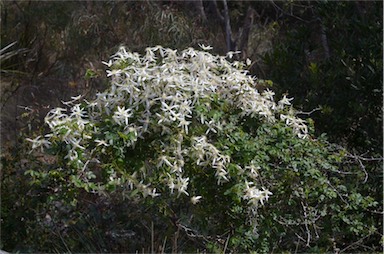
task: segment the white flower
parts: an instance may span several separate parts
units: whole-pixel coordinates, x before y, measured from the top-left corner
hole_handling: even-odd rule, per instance
[[[226,56],[230,59],[232,59],[235,54],[239,54],[242,52],[238,51],[234,51],[236,52],[230,51],[228,52],[227,52]]]
[[[79,130],[84,130],[86,124],[89,124],[89,121],[88,120],[78,119],[77,118],[76,122],[79,128]],[[86,135],[85,133],[84,135]],[[89,137],[88,135],[87,137]]]
[[[147,48],[146,51],[146,60],[150,62],[152,62],[156,61],[156,58],[153,48]]]
[[[275,94],[274,92],[268,89],[267,89],[263,92],[262,96],[263,95],[266,99],[273,100],[273,98]]]
[[[192,101],[190,100],[184,100],[179,106],[179,110],[184,113],[189,113],[191,116],[192,112],[191,107]],[[188,117],[190,117],[189,115]]]
[[[182,56],[184,59],[186,55],[189,55],[190,57],[194,57],[198,54],[196,52],[193,48],[189,48],[185,50],[184,50],[182,54]]]
[[[281,108],[285,106],[286,105],[291,105],[290,101],[294,99],[292,98],[287,98],[285,94],[283,97],[278,103]]]
[[[70,137],[69,141],[73,146],[74,148],[78,148],[83,150],[87,149],[86,148],[80,145],[81,140],[82,141],[81,139],[71,138]]]
[[[156,188],[150,189],[151,188],[147,188],[146,191],[147,191],[147,195],[151,196],[153,198],[159,196],[161,196],[159,195],[161,194],[156,192]]]
[[[178,127],[180,127],[184,128],[186,134],[188,134],[188,125],[192,122],[188,121],[187,122],[184,118],[180,120]]]
[[[258,188],[249,186],[253,184],[253,182],[245,182],[246,186],[245,193],[243,197],[244,199],[248,199],[250,204],[257,206],[259,201],[262,204],[260,205],[264,205],[264,201],[268,201],[270,195],[272,195],[272,192],[269,191],[264,188],[261,188],[264,190],[259,190]]]
[[[143,124],[142,127],[142,132],[144,132],[148,131],[148,129],[150,122],[150,117],[151,116],[147,115],[144,117],[146,118],[140,119],[138,121]]]
[[[179,193],[178,195],[179,197],[181,193],[183,193],[188,196],[189,196],[189,193],[186,191],[188,186],[189,180],[189,178],[182,178],[180,175],[177,180],[177,182],[175,186],[175,189],[177,189]]]
[[[224,181],[224,182],[228,182],[230,180],[227,178],[228,172],[223,169],[224,168],[219,168],[216,172],[217,181],[219,185]]]
[[[208,45],[209,46],[205,46],[204,44],[199,44],[200,48],[201,48],[206,51],[209,50],[213,49],[213,47]]]
[[[26,138],[27,141],[32,142],[32,149],[34,149],[40,147],[42,152],[44,147],[48,148],[50,146],[51,142],[48,141],[43,138],[40,137],[42,136],[39,136],[34,139]]]
[[[114,76],[119,76],[122,72],[122,70],[118,70],[114,69],[110,71],[110,70],[105,71],[107,72],[107,77]]]
[[[63,116],[68,116],[62,113],[67,111],[67,109],[58,107],[56,108],[55,108],[49,111],[46,117],[46,119],[51,119],[55,117],[59,117],[59,118]]]
[[[74,105],[71,109],[72,113],[71,113],[70,117],[81,118],[86,116],[86,112],[81,108],[80,109],[80,104],[78,104]]]
[[[109,66],[107,67],[111,67],[113,63],[112,64],[112,60],[110,60],[107,62],[102,61],[103,64]]]
[[[107,144],[105,140],[101,140],[97,139],[95,141],[97,144],[97,146],[101,146],[101,145],[105,146],[109,146],[109,144]]]
[[[162,106],[162,111],[166,113],[170,113],[172,115],[176,115],[176,114],[173,110],[173,109],[178,107],[178,105],[173,105],[171,106],[167,104],[163,101],[161,102]]]
[[[273,193],[268,190],[266,190],[263,186],[262,190],[263,188],[263,195],[265,200],[268,201],[270,195],[273,195]]]
[[[170,167],[173,167],[173,165],[168,159],[169,157],[165,155],[163,155],[159,157],[159,161],[157,165],[157,168],[159,168],[163,166],[164,165],[166,165]]]
[[[68,105],[69,105],[76,101],[81,99],[82,95],[79,95],[75,97],[71,97],[72,100],[71,101],[67,101],[67,102],[62,101],[63,104]]]
[[[174,178],[168,173],[167,172],[168,177],[167,182],[167,184],[171,191],[171,194],[173,194],[173,192],[176,187],[175,183],[174,182]]]
[[[306,139],[308,136],[309,135],[305,134],[300,133],[299,132],[298,137],[302,139]]]
[[[195,205],[195,204],[199,203],[201,198],[203,197],[201,196],[194,196],[192,197],[191,198],[191,203]]]
[[[63,158],[65,159],[69,159],[70,161],[74,161],[78,159],[78,154],[76,150],[70,149],[72,150],[69,150],[68,154]]]
[[[205,123],[208,127],[207,131],[205,132],[206,136],[209,132],[213,131],[211,132],[217,133],[216,129],[214,129],[218,127],[217,126],[214,120],[210,120],[212,121],[206,122]]]
[[[88,101],[84,99],[84,100],[88,105],[88,107],[92,108],[93,111],[95,107],[95,105],[96,107],[98,103],[97,102],[97,101],[88,102]]]
[[[252,179],[256,179],[258,176],[257,170],[261,168],[257,167],[253,166],[255,165],[249,165],[251,166],[247,166],[246,165],[245,170],[247,170],[249,175]]]
[[[123,125],[125,122],[125,125],[128,125],[128,119],[134,114],[130,113],[132,109],[125,109],[124,105],[123,107],[118,106],[117,112],[116,110],[113,117],[114,121],[120,125]]]

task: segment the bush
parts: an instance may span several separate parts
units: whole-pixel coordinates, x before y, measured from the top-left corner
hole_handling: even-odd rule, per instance
[[[129,52],[123,47],[105,64],[111,69],[106,72],[111,81],[109,88],[90,101],[75,97],[62,108],[55,108],[48,113],[45,120],[50,129],[48,134],[31,139],[32,148],[54,157],[54,167],[32,168],[26,171],[36,185],[47,190],[47,212],[54,223],[52,229],[66,244],[66,251],[133,251],[156,244],[163,251],[194,251],[201,248],[216,252],[226,250],[241,252],[254,250],[264,252],[291,250],[314,251],[327,251],[349,247],[355,241],[376,236],[375,220],[370,213],[378,204],[372,197],[360,195],[358,188],[366,175],[357,167],[346,163],[346,151],[328,143],[323,137],[315,139],[312,126],[296,116],[295,111],[286,95],[276,103],[272,90],[260,92],[256,88],[264,82],[248,75],[245,69],[249,64],[231,60],[234,53],[230,51],[225,57],[208,54],[210,47],[202,46],[203,52],[190,48],[180,52],[158,46],[146,49],[145,55]],[[92,239],[99,246],[87,247],[73,236],[91,220],[94,230],[82,231],[83,239]],[[119,239],[125,242],[126,249],[117,249],[94,239],[106,239],[112,236],[130,235]],[[184,235],[185,243],[177,241],[180,234]],[[167,246],[166,239],[172,239],[173,246]],[[378,248],[375,241],[368,248]],[[94,218],[88,211],[95,209]],[[153,237],[154,227],[158,235]],[[148,232],[142,228],[151,228]]]

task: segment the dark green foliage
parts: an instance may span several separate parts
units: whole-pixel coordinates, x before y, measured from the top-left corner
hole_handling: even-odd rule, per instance
[[[269,189],[273,194],[265,205],[253,212],[246,208],[241,185],[212,185],[216,178],[210,179],[199,173],[188,175],[202,178],[190,181],[201,186],[194,186],[205,199],[196,206],[188,205],[188,198],[163,203],[165,199],[147,199],[142,202],[125,196],[117,189],[102,197],[85,192],[59,179],[69,172],[43,169],[48,166],[41,163],[29,164],[27,168],[34,169],[31,177],[19,175],[20,185],[12,185],[10,173],[11,158],[3,158],[5,173],[1,192],[15,193],[2,200],[2,214],[7,219],[2,229],[9,232],[14,225],[19,225],[20,230],[3,238],[6,249],[23,251],[92,252],[133,252],[142,248],[149,251],[152,224],[157,236],[153,241],[157,248],[167,239],[174,239],[179,224],[189,228],[192,237],[180,232],[179,251],[194,251],[198,248],[206,248],[210,251],[219,252],[225,247],[237,253],[254,250],[258,252],[285,251],[327,252],[347,248],[351,250],[378,250],[380,237],[377,223],[378,217],[375,213],[379,204],[373,197],[361,193],[365,188],[363,171],[355,164],[348,163],[348,152],[328,143],[322,136],[318,139],[300,139],[283,123],[270,124],[239,117],[226,109],[228,124],[213,143],[221,150],[231,155],[238,165],[256,164],[259,184]],[[35,178],[33,172],[47,172],[50,176],[37,178],[42,180],[29,186],[26,182]],[[129,166],[144,159],[140,154],[127,156]],[[364,238],[364,247],[349,245]],[[211,114],[222,112],[224,104],[219,105]],[[171,251],[175,248],[166,243],[166,251]],[[229,173],[239,171],[228,166]],[[14,196],[19,193],[27,193],[25,197]],[[209,236],[219,236],[220,242]],[[20,240],[17,246],[8,244]],[[257,221],[256,227],[251,223]],[[196,167],[192,164],[185,167]],[[234,178],[242,176],[230,175]]]
[[[358,154],[364,154],[364,158],[358,159],[362,170],[369,174],[365,187],[361,186],[361,191],[370,195],[379,202],[378,207],[382,207],[382,185],[383,181],[382,154],[382,142],[383,138],[382,125],[382,96],[383,92],[382,73],[383,69],[382,54],[382,8],[383,4],[379,1],[370,2],[310,2],[303,10],[312,10],[303,14],[298,11],[293,13],[304,20],[294,19],[286,17],[279,22],[283,36],[276,39],[273,50],[264,57],[268,68],[268,78],[272,79],[276,84],[275,88],[282,93],[287,92],[295,98],[294,102],[307,112],[319,107],[320,111],[315,112],[310,116],[314,119],[317,133],[326,132],[330,140],[342,144]],[[330,53],[328,59],[324,54],[324,43],[321,39],[321,24],[323,27]],[[375,220],[378,228],[382,227],[382,215],[371,212],[371,219]],[[340,205],[332,205],[336,212],[337,216],[341,217],[352,212],[339,212]],[[358,184],[354,177],[346,183],[346,188]],[[348,231],[349,233],[362,225],[352,225]],[[367,215],[356,210],[356,216],[363,217]],[[337,224],[330,227],[345,229]],[[347,237],[341,232],[340,237]],[[351,222],[347,218],[344,222]],[[364,242],[369,240],[364,237]]]
[[[320,106],[321,112],[314,113],[311,117],[315,120],[317,133],[326,132],[333,141],[342,142],[349,146],[364,152],[369,151],[374,154],[382,154],[382,65],[382,2],[377,1],[373,2],[318,2],[311,2],[305,7],[313,13],[308,17],[301,15],[305,20],[282,19],[281,24],[283,36],[276,39],[274,49],[264,57],[268,67],[268,78],[277,83],[277,89],[282,93],[289,92],[295,99],[296,105],[302,105],[303,111],[309,111]],[[326,50],[330,51],[327,57]],[[325,36],[321,38],[323,31]]]
[[[240,27],[248,5],[259,11],[257,29],[270,29],[271,34],[279,32],[274,38],[271,51],[266,53],[256,75],[273,80],[273,89],[279,94],[287,93],[295,98],[294,105],[307,112],[319,107],[311,116],[317,130],[311,139],[300,140],[282,123],[263,123],[256,119],[240,118],[237,112],[220,103],[209,114],[227,118],[226,132],[212,137],[212,142],[243,166],[253,161],[258,166],[259,184],[268,188],[274,195],[254,214],[246,208],[241,186],[235,184],[218,186],[210,184],[216,179],[205,178],[196,166],[189,164],[190,178],[196,177],[193,187],[206,197],[198,206],[190,205],[187,197],[179,202],[148,200],[140,202],[134,198],[138,193],[131,192],[128,196],[111,185],[102,196],[92,193],[98,186],[86,185],[74,178],[67,182],[72,172],[59,160],[37,153],[29,154],[29,147],[19,141],[17,148],[8,148],[2,142],[1,167],[1,248],[10,252],[81,252],[85,253],[108,252],[150,252],[152,244],[157,252],[193,252],[204,250],[211,252],[264,252],[382,252],[382,160],[373,157],[382,157],[382,2],[228,2],[233,27]],[[84,74],[93,81],[103,76],[103,66],[90,64],[105,60],[120,43],[139,51],[148,46],[160,44],[174,48],[183,48],[201,43],[213,45],[215,50],[224,51],[225,45],[221,31],[215,23],[205,25],[196,20],[190,9],[177,2],[38,2],[15,1],[2,3],[1,49],[15,41],[20,53],[2,62],[2,70],[8,71],[2,78],[32,80],[33,84],[47,76],[71,81],[64,88],[51,81],[51,88],[67,90],[81,86],[86,92],[88,83],[81,78]],[[157,153],[148,146],[155,138],[146,143],[141,143],[126,157],[115,150],[117,168],[129,165],[132,170],[140,168],[148,155]],[[123,142],[131,137],[106,129],[114,139]],[[328,58],[321,37],[321,24],[324,28],[330,53]],[[206,129],[197,127],[189,131],[196,136],[204,134]],[[110,168],[106,164],[97,176],[101,178]],[[346,146],[347,150],[328,142],[324,131],[331,141]],[[228,168],[230,175],[238,171],[232,163]],[[256,229],[248,223],[252,219],[258,222]],[[250,41],[249,47],[257,47],[254,42]],[[181,228],[179,222],[190,229]],[[209,4],[204,3],[207,13]]]

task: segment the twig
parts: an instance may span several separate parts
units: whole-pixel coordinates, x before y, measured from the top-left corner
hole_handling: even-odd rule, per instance
[[[154,250],[154,225],[152,220],[151,223],[151,252],[152,254],[155,253]]]
[[[358,173],[350,172],[346,172],[337,170],[333,170],[332,168],[332,172],[333,172],[346,175],[355,175]]]
[[[368,235],[351,244],[340,251],[339,253],[345,252],[345,251],[355,245],[357,245],[362,242],[367,238],[372,235],[370,234],[368,234]]]
[[[321,107],[318,107],[308,112],[299,111],[295,114],[300,115],[310,115],[315,112],[321,110]]]
[[[384,159],[382,158],[365,158],[361,156],[359,156],[355,154],[348,154],[347,157],[350,158],[351,158],[358,162],[361,169],[364,173],[365,174],[365,178],[363,182],[364,183],[366,183],[368,179],[368,174],[362,161],[379,161]]]
[[[238,39],[238,42],[236,42],[237,48],[237,50],[241,51],[243,55],[241,56],[244,58],[246,57],[245,53],[247,50],[247,46],[249,38],[249,35],[251,27],[253,24],[255,10],[250,6],[249,6],[247,10],[246,16],[244,20],[243,28],[242,29],[241,34]]]
[[[364,183],[366,183],[368,179],[368,174],[363,163],[362,163],[361,159],[357,159],[360,166],[360,167],[364,173],[365,174],[365,178],[363,182]]]
[[[200,239],[206,243],[214,241],[215,242],[225,246],[224,249],[226,249],[228,244],[229,239],[230,237],[229,232],[223,232],[225,233],[221,235],[211,236],[207,236],[200,234],[195,230],[191,228],[189,228],[185,225],[184,225],[179,222],[177,222],[176,225],[178,229],[178,233],[180,229],[183,230],[186,235],[190,238],[195,239],[193,240]],[[221,237],[228,234],[227,240],[228,241],[224,242],[224,239]]]
[[[353,154],[355,155],[348,155],[347,157],[355,159],[358,159],[364,161],[383,161],[384,159],[383,157],[375,158],[367,158],[357,155]]]
[[[162,248],[161,252],[164,253],[165,253],[165,250],[167,237],[166,235],[165,237]]]
[[[177,227],[180,229],[181,229],[185,232],[188,237],[195,238],[200,238],[207,242],[209,242],[208,236],[207,238],[206,236],[199,234],[194,230],[180,223],[177,223]]]
[[[231,28],[230,21],[229,12],[226,0],[223,0],[224,10],[224,17],[225,27],[226,37],[227,51],[232,51],[233,49],[232,33]]]
[[[296,243],[295,252],[293,253],[297,253],[299,246],[300,242],[298,241],[296,241]]]
[[[289,13],[284,10],[273,1],[271,1],[272,5],[277,9],[283,14],[294,18],[306,23],[309,23],[310,21],[305,20],[297,16],[292,13]]]
[[[365,176],[363,183],[366,183],[369,177],[368,172],[367,172],[363,163],[363,161],[369,162],[372,161],[383,161],[384,159],[383,157],[379,157],[375,158],[374,157],[368,158],[362,156],[367,153],[365,153],[362,155],[350,154],[352,153],[347,152],[346,157],[354,160],[358,162],[361,169],[364,172]],[[344,149],[342,146],[329,143],[330,142],[326,142],[327,144],[335,146],[336,148],[344,150]],[[338,173],[349,174],[353,174],[349,172],[344,172],[333,170]],[[348,162],[351,163],[353,162]]]
[[[304,238],[299,235],[300,234],[295,233],[295,234],[298,238],[300,240],[304,242],[306,242]]]
[[[306,210],[306,206],[304,206],[303,202],[301,202],[302,208],[303,206],[304,218],[304,224],[306,229],[307,237],[306,246],[309,247],[310,245],[311,236],[310,231],[308,225],[308,218]]]
[[[226,252],[226,251],[230,237],[230,234],[229,234],[225,243],[225,244],[223,252],[225,254]]]
[[[212,3],[214,8],[215,14],[222,24],[223,22],[224,24],[224,18],[221,14],[218,8],[216,0],[214,0],[210,3]]]
[[[329,59],[330,57],[330,50],[327,37],[326,30],[325,31],[325,26],[319,17],[320,26],[320,30],[321,40],[325,56],[325,59]]]
[[[338,191],[331,183],[328,179],[326,183],[333,189],[343,202],[347,205],[349,205],[349,204]]]
[[[178,227],[177,226],[177,230],[174,235],[172,250],[172,253],[177,253],[177,241],[179,233],[180,228]]]

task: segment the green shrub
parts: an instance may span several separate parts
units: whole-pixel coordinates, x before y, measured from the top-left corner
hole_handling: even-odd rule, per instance
[[[201,46],[204,52],[190,48],[180,52],[159,46],[146,49],[144,56],[121,49],[105,64],[109,67],[110,87],[90,101],[75,97],[62,108],[55,108],[48,113],[45,120],[51,131],[47,134],[30,140],[32,147],[56,158],[55,167],[26,170],[37,185],[54,190],[48,194],[48,202],[61,201],[60,207],[68,207],[81,216],[87,209],[82,202],[93,199],[97,202],[110,202],[112,207],[118,204],[131,204],[130,215],[119,220],[116,214],[104,220],[123,230],[130,230],[133,218],[141,220],[144,228],[154,224],[162,239],[172,239],[175,243],[179,231],[191,242],[176,247],[183,251],[195,251],[200,248],[216,251],[230,250],[236,252],[252,251],[265,252],[290,250],[315,251],[331,251],[337,248],[345,248],[354,241],[376,233],[375,221],[366,214],[378,204],[372,197],[360,195],[358,189],[365,176],[357,167],[345,164],[344,158],[347,152],[328,143],[321,137],[317,139],[312,136],[313,128],[295,115],[295,111],[286,95],[275,103],[273,91],[259,92],[256,87],[264,82],[246,74],[247,64],[231,60],[233,51],[224,56],[215,56],[207,52],[211,47]],[[107,227],[95,224],[94,234],[106,235],[109,231],[99,230]],[[72,238],[70,250],[85,250]],[[131,245],[129,250],[134,251],[143,247]],[[56,232],[68,231],[56,227]],[[127,239],[128,245],[134,241]]]

